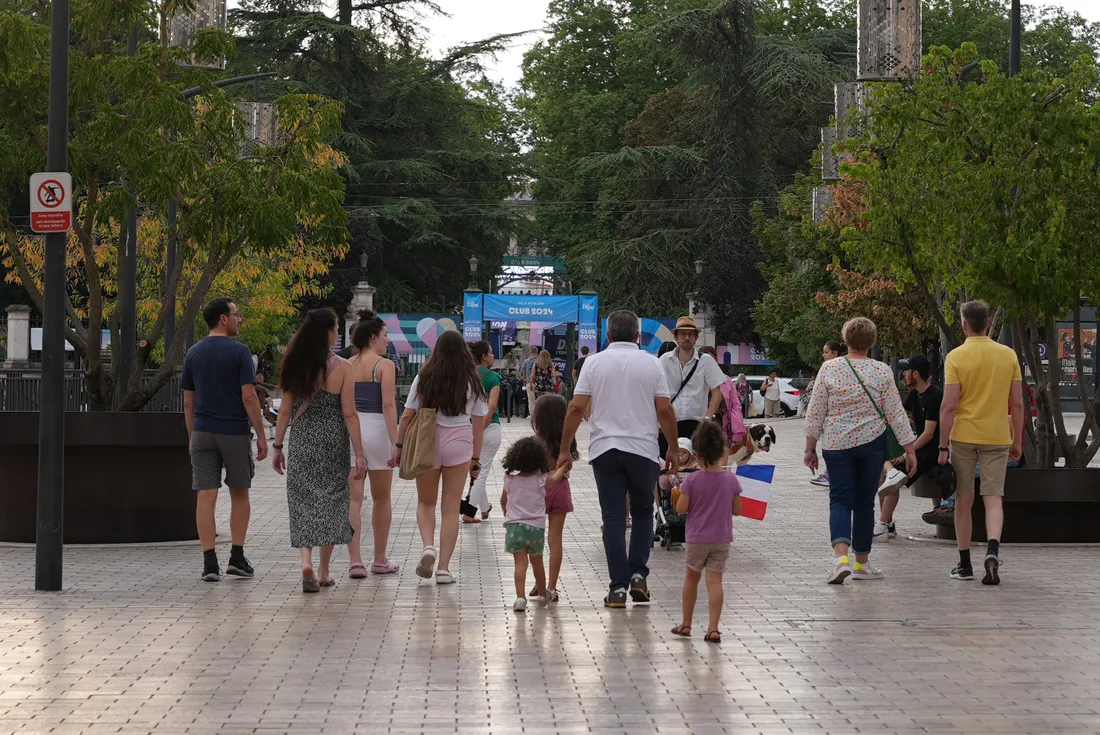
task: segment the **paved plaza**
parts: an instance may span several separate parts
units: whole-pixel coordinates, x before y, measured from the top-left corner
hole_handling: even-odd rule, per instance
[[[398,483],[392,556],[404,566],[399,575],[347,580],[345,550],[337,554],[338,586],[313,596],[300,593],[298,554],[289,545],[284,484],[266,461],[259,470],[248,549],[256,579],[201,583],[198,544],[66,549],[64,593],[33,592],[33,548],[0,548],[5,574],[0,587],[0,732],[154,733],[491,733],[1013,733],[1100,732],[1100,548],[1005,547],[1002,587],[954,582],[947,575],[958,556],[949,544],[906,538],[876,546],[874,559],[887,573],[886,581],[828,587],[827,490],[811,486],[801,460],[802,421],[777,423],[779,444],[769,457],[779,468],[766,522],[739,520],[727,580],[722,645],[704,644],[706,596],[702,593],[691,640],[669,636],[679,618],[684,552],[654,548],[651,565],[652,606],[603,609],[606,573],[594,482],[589,467],[579,464],[572,477],[577,512],[567,521],[561,602],[513,614],[512,557],[504,553],[500,511],[490,523],[463,527],[455,563],[459,584],[441,588],[412,574],[420,548],[412,486]],[[929,501],[903,497],[897,518],[901,535],[929,534],[919,517]],[[222,563],[228,559],[228,497],[219,506]],[[505,425],[506,442],[525,435],[525,421]],[[499,498],[500,469],[490,483]]]

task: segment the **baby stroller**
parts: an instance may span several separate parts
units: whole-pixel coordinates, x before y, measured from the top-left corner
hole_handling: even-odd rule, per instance
[[[661,546],[671,551],[685,542],[686,519],[688,515],[678,513],[675,509],[672,498],[674,482],[678,485],[677,481],[663,472],[656,492],[658,500],[655,516],[654,542],[660,540]],[[696,471],[695,469],[682,469],[680,475]]]

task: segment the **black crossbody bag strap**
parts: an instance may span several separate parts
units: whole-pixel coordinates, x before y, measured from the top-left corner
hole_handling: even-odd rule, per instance
[[[702,358],[699,358],[688,374],[686,378],[684,378],[679,388],[671,399],[670,403],[674,403],[685,387],[690,381],[698,368]]]

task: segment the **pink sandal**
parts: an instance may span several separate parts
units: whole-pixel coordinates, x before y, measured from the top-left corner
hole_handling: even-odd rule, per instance
[[[387,558],[385,561],[379,562],[377,561],[373,562],[371,569],[372,573],[377,574],[387,574],[396,573],[400,568],[398,564]]]
[[[361,562],[359,562],[350,564],[348,576],[352,579],[364,579],[368,577],[368,573],[365,565]]]

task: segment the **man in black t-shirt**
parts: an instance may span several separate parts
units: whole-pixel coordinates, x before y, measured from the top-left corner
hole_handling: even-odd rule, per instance
[[[911,389],[903,405],[911,418],[914,430],[918,437],[915,443],[917,466],[911,477],[904,472],[904,458],[886,464],[887,472],[885,480],[879,489],[880,497],[880,520],[875,527],[875,536],[886,534],[892,540],[896,535],[893,513],[900,498],[900,488],[911,484],[933,467],[938,466],[939,429],[938,423],[943,394],[942,389],[930,384],[931,364],[926,357],[919,355],[900,362],[904,384]]]

